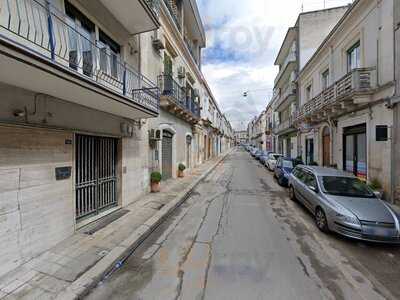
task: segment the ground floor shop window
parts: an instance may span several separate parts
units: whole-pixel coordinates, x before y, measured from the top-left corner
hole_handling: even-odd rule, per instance
[[[344,170],[351,172],[356,176],[362,180],[367,180],[367,146],[366,125],[364,124],[359,126],[349,127],[344,129],[344,166]]]

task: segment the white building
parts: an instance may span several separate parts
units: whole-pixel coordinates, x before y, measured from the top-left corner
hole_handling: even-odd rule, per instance
[[[277,151],[289,157],[295,158],[299,155],[298,142],[298,134],[293,122],[293,117],[298,107],[298,90],[296,82],[299,73],[324,39],[335,25],[348,8],[348,6],[301,13],[299,16],[294,27],[289,28],[276,58],[275,65],[279,66],[279,71],[275,79],[274,86],[274,95],[272,101],[273,109],[275,113],[275,121],[273,133],[276,137]]]
[[[159,110],[159,98],[156,82],[149,80],[140,73],[141,60],[137,34],[142,32],[156,30],[159,25],[156,11],[143,0],[123,1],[80,1],[54,0],[49,2],[28,0],[0,1],[0,140],[0,200],[3,211],[0,238],[5,246],[0,249],[0,275],[29,260],[74,233],[76,229],[101,216],[130,203],[148,191],[149,184],[146,119],[157,117]]]
[[[300,100],[300,110],[296,117],[296,123],[301,130],[301,151],[304,161],[308,163],[315,161],[320,165],[333,166],[353,173],[361,179],[370,181],[376,179],[382,184],[387,198],[391,196],[391,171],[393,167],[390,134],[393,123],[393,112],[388,106],[388,99],[394,95],[394,57],[393,0],[378,1],[364,0],[355,2],[329,34],[309,61],[301,70],[298,81]]]

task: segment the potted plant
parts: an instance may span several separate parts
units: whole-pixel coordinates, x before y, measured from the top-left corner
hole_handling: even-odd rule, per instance
[[[377,178],[373,178],[368,185],[373,191],[381,197],[383,197],[384,191],[382,185],[378,179]]]
[[[178,176],[179,178],[183,178],[184,176],[184,172],[186,168],[186,166],[182,163],[181,162],[178,166]]]
[[[151,182],[151,192],[154,193],[160,192],[160,183],[162,179],[162,177],[161,173],[157,172],[153,172],[152,171],[150,180]]]
[[[297,156],[294,161],[294,163],[296,166],[299,165],[303,165],[304,163],[303,164],[302,156]]]

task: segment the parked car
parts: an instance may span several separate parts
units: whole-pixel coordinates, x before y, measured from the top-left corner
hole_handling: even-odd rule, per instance
[[[253,147],[252,149],[251,147],[250,154],[254,157],[256,153],[258,150],[257,148]]]
[[[259,160],[264,166],[268,158],[270,153],[272,152],[269,151],[262,151],[264,152],[260,155]]]
[[[294,170],[289,179],[289,190],[290,198],[300,202],[314,214],[316,226],[322,231],[325,232],[333,231],[345,236],[361,240],[378,242],[393,243],[400,244],[400,216],[386,203],[362,181],[353,175],[335,169],[312,166],[297,166]]]
[[[265,162],[265,165],[270,171],[274,171],[275,167],[276,167],[277,161],[280,157],[284,157],[282,155],[275,153],[269,153],[269,154]]]
[[[295,160],[291,158],[283,157],[279,157],[277,161],[276,166],[274,170],[274,176],[277,180],[280,186],[288,186],[289,180],[289,176],[294,168],[295,166]]]
[[[263,153],[263,151],[261,150],[257,150],[255,154],[254,155],[254,156],[258,161],[260,157]]]

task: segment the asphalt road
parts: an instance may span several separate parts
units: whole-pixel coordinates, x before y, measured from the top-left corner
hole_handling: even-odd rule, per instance
[[[236,150],[199,185],[184,204],[151,235],[133,254],[122,267],[93,290],[87,299],[308,299],[400,299],[398,288],[400,276],[400,248],[359,243],[336,236],[320,233],[314,226],[312,217],[304,208],[288,199],[286,190],[278,186],[270,173],[243,150]]]

